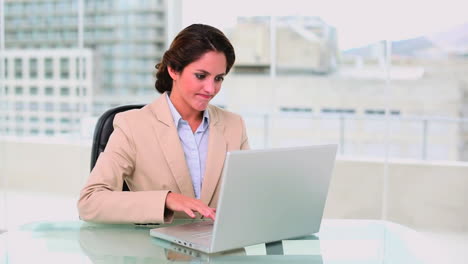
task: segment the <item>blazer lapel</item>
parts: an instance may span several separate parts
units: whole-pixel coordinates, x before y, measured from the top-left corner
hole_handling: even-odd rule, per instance
[[[224,125],[221,119],[220,121],[215,109],[209,112],[210,116],[210,126],[208,147],[208,151],[206,163],[205,173],[203,182],[201,195],[201,199],[204,203],[208,205],[211,201],[215,190],[218,184],[224,164],[225,157],[227,149],[227,145],[226,141],[224,137]]]
[[[169,107],[166,97],[166,93],[164,93],[150,105],[151,110],[157,119],[153,126],[162,150],[172,173],[182,194],[193,198],[195,197],[192,182],[186,162],[184,153]]]

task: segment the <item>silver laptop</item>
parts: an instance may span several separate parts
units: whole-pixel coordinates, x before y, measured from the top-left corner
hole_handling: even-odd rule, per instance
[[[216,214],[216,220],[150,229],[150,235],[159,238],[207,253],[212,253],[234,249],[256,244],[270,242],[313,234],[319,231],[338,145],[331,145],[319,145],[304,147],[235,151],[227,153],[222,179],[221,189]]]

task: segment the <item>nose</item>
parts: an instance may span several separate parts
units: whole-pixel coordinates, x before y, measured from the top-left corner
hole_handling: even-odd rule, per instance
[[[211,81],[208,81],[204,87],[205,92],[211,95],[214,95],[217,88],[217,83],[213,80],[209,80]]]

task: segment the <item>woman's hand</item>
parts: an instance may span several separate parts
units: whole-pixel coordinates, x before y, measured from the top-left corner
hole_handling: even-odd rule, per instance
[[[185,212],[189,217],[194,218],[196,217],[194,212],[197,212],[207,218],[212,218],[210,219],[215,220],[215,214],[216,210],[215,208],[211,208],[206,205],[200,200],[188,197],[181,194],[170,192],[167,196],[165,204],[166,208],[167,208],[173,211],[181,212]]]

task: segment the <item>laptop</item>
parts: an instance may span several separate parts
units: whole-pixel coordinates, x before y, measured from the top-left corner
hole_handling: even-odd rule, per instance
[[[180,225],[156,228],[150,230],[150,235],[167,241],[210,254],[218,252],[236,249],[251,245],[276,241],[309,235],[319,231],[337,150],[336,144],[301,147],[235,151],[227,152],[222,178],[222,182],[215,221],[204,221]]]

